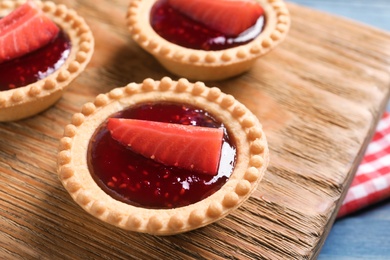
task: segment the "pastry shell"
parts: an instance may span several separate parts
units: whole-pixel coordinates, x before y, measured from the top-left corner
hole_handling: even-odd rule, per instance
[[[57,169],[59,178],[65,188],[74,200],[87,212],[101,220],[126,230],[159,235],[170,235],[184,232],[199,228],[221,219],[243,203],[257,187],[265,172],[269,161],[269,151],[266,138],[259,120],[242,104],[235,100],[233,96],[222,93],[220,89],[215,87],[210,88],[201,82],[191,83],[183,78],[177,81],[165,77],[158,81],[146,78],[141,84],[131,83],[124,87],[112,89],[109,93],[98,95],[94,101],[85,104],[79,113],[74,114],[69,125],[65,127],[63,136],[60,141]],[[89,172],[87,161],[87,152],[89,143],[95,131],[109,116],[130,106],[146,102],[158,102],[168,101],[192,105],[205,109],[223,123],[236,142],[237,154],[236,165],[231,176],[221,189],[205,199],[198,202],[184,207],[169,209],[150,209],[133,206],[114,199],[103,191],[96,183]]]
[[[240,74],[250,69],[253,65],[257,58],[269,52],[284,40],[289,30],[290,24],[290,15],[286,6],[283,0],[257,0],[264,10],[266,19],[265,26],[262,32],[253,40],[247,44],[219,51],[212,51],[196,50],[180,46],[172,43],[159,36],[153,29],[150,24],[150,11],[156,0],[131,0],[128,8],[127,17],[127,25],[133,39],[144,49],[151,54],[169,71],[174,74],[188,79],[205,81],[214,80],[223,80]]]
[[[63,65],[57,70],[45,78],[25,86],[9,90],[0,91],[0,121],[12,121],[22,119],[36,114],[46,109],[55,103],[62,95],[67,86],[84,70],[91,58],[94,50],[94,39],[91,31],[84,19],[77,14],[74,10],[68,8],[64,5],[58,5],[50,1],[34,1],[43,11],[49,17],[69,36],[71,43],[71,47],[69,56]],[[14,1],[0,0],[0,17],[6,15],[19,6],[26,2],[24,1]]]

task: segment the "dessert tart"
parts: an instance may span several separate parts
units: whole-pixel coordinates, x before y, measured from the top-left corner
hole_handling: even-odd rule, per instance
[[[221,80],[235,76],[249,70],[257,59],[273,49],[285,39],[290,26],[290,16],[287,8],[282,0],[216,0],[212,1],[204,0],[189,1],[185,0],[131,0],[128,10],[127,19],[128,27],[132,37],[140,46],[155,57],[167,70],[176,75],[190,79],[203,81],[214,80]],[[229,28],[237,28],[249,11],[243,9],[235,15],[234,10],[241,10],[241,3],[236,7],[230,2],[244,2],[259,6],[260,11],[254,11],[249,13],[260,13],[254,25],[247,30],[238,35],[237,31],[229,32]],[[206,39],[207,43],[192,46],[190,42],[195,42],[211,31],[210,39]],[[215,26],[211,29],[203,23],[208,23]],[[199,16],[199,22],[191,18]],[[188,44],[181,43],[188,38]],[[208,42],[213,41],[215,49]],[[189,18],[187,14],[196,14]],[[182,7],[183,3],[190,6]],[[221,24],[227,24],[219,29]],[[187,19],[181,23],[180,19]],[[217,30],[224,30],[222,34]],[[187,11],[184,15],[181,10]],[[228,44],[232,41],[236,44]]]
[[[20,43],[34,37],[33,35],[41,34],[43,24],[32,24],[43,17],[58,27],[59,33],[51,42],[22,56],[9,60],[2,60],[0,55],[0,121],[10,121],[22,119],[36,114],[53,105],[62,95],[67,86],[83,71],[90,60],[94,49],[94,39],[90,29],[84,20],[73,10],[69,9],[64,5],[58,5],[50,1],[14,1],[0,0],[0,21],[5,18],[14,11],[27,6],[32,6],[27,13],[22,11],[15,17],[19,24],[23,22],[28,25],[17,27],[13,30],[23,30],[23,27],[32,26],[19,35],[24,39],[14,37]],[[0,54],[4,54],[7,49],[18,49],[4,43],[5,36],[0,39],[3,44],[0,48]],[[39,19],[28,19],[23,14],[29,14],[31,10],[37,10]],[[23,44],[19,44],[19,49],[23,49]]]
[[[184,232],[199,228],[219,220],[241,205],[257,187],[267,168],[269,159],[269,152],[266,138],[259,121],[249,110],[230,95],[222,93],[218,87],[209,88],[202,82],[191,83],[183,78],[176,81],[164,76],[160,81],[145,79],[141,84],[131,83],[124,87],[116,88],[105,94],[98,95],[94,101],[85,104],[79,113],[74,114],[69,125],[65,127],[63,136],[60,141],[57,167],[59,179],[74,200],[86,211],[100,220],[127,230],[158,235],[170,235]],[[126,137],[124,122],[131,124],[136,121],[136,128],[142,124],[152,128],[138,128],[139,132],[154,132],[163,124],[174,124],[176,128],[166,131],[172,138],[167,142],[163,142],[163,138],[138,135],[135,140],[148,150],[155,150],[155,156],[138,155],[132,151],[137,149],[135,143],[128,142],[131,148],[117,141]],[[185,141],[184,146],[187,151],[176,150],[167,143],[181,143],[181,133],[176,129],[181,127],[202,130],[223,131],[223,143],[217,166],[217,171],[208,165],[214,164],[210,150],[210,145],[203,145],[203,139],[214,134],[206,133],[190,132],[195,141]],[[205,168],[211,168],[209,172],[191,169],[197,167],[195,163],[188,168],[180,168],[177,163],[165,165],[156,160],[159,147],[162,152],[169,151],[168,157],[177,157],[184,154],[184,160],[197,161],[190,155],[206,153]],[[207,148],[198,153],[194,147]]]

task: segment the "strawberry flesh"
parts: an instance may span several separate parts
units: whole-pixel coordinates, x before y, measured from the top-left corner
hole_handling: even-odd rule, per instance
[[[46,16],[44,14],[33,2],[28,1],[0,20],[0,63],[23,56],[44,46],[54,39],[58,34],[60,30],[57,25]]]
[[[229,36],[237,36],[254,25],[259,18],[264,14],[262,7],[256,2],[253,0],[199,0],[168,0],[169,4],[176,9],[198,22],[202,23],[215,30],[223,33]]]
[[[195,127],[223,129],[222,150],[217,174],[204,174],[194,169],[186,169],[179,167],[167,165],[133,151],[131,147],[124,145],[113,138],[107,127],[107,123],[102,124],[96,131],[89,145],[88,152],[88,166],[92,176],[98,185],[108,194],[116,199],[132,205],[148,208],[173,208],[185,206],[199,201],[209,196],[221,188],[226,182],[232,173],[234,168],[236,157],[236,148],[225,127],[205,111],[196,107],[174,103],[163,102],[159,103],[146,103],[131,107],[113,115],[112,118],[124,118],[187,125],[191,125]],[[147,143],[157,143],[156,141],[146,140]]]
[[[172,6],[168,0],[158,0],[153,6],[150,15],[150,22],[153,29],[163,38],[175,44],[188,48],[208,51],[211,50],[221,50],[230,48],[245,44],[251,41],[261,33],[264,27],[265,19],[265,15],[260,15],[253,25],[246,29],[238,29],[241,30],[245,30],[237,35],[237,33],[226,32],[211,27],[206,23],[199,21],[197,21]],[[229,21],[233,20],[237,23],[237,19],[224,18],[225,20],[221,23],[224,27]],[[192,1],[183,1],[186,3],[192,3]],[[214,3],[214,1],[208,1],[208,3]],[[205,10],[209,10],[208,6]],[[212,12],[206,12],[209,14]]]
[[[0,19],[0,91],[8,90],[28,85],[46,77],[54,72],[64,64],[70,53],[71,43],[69,37],[39,9],[35,6],[34,2],[29,1],[16,9],[8,15]]]
[[[184,169],[197,171],[206,174],[214,175],[217,173],[222,145],[223,132],[221,128],[212,128],[152,121],[143,120],[127,119],[109,118],[107,126],[113,138],[124,145],[128,146],[135,152],[168,166],[173,166]]]
[[[69,55],[71,47],[71,43],[69,37],[61,30],[55,39],[46,45],[33,52],[27,54],[21,57],[10,60],[6,62],[0,63],[0,91],[9,90],[28,85],[46,77],[54,72],[65,63]]]

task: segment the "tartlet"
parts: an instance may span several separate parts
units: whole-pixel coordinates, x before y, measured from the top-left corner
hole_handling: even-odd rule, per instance
[[[64,134],[60,141],[57,169],[59,178],[65,188],[74,200],[87,212],[101,220],[126,230],[159,235],[170,235],[184,232],[199,228],[221,219],[242,204],[256,189],[266,170],[269,160],[269,152],[266,138],[259,120],[242,104],[235,100],[233,96],[222,93],[220,89],[215,87],[211,88],[207,87],[201,82],[191,83],[185,79],[175,81],[165,76],[161,81],[146,79],[140,84],[132,83],[124,87],[112,89],[109,93],[98,95],[94,102],[86,103],[82,108],[80,113],[74,114],[70,124],[65,127]],[[195,203],[182,207],[166,209],[155,209],[131,205],[115,199],[106,193],[94,180],[88,167],[88,148],[96,129],[112,115],[129,107],[148,102],[168,102],[183,104],[199,107],[207,111],[218,120],[223,123],[234,139],[237,151],[235,166],[229,179],[219,190],[206,198]]]
[[[63,30],[70,39],[71,46],[69,56],[63,65],[56,71],[44,78],[28,85],[8,90],[0,91],[0,121],[12,121],[22,119],[36,114],[46,109],[55,103],[62,95],[67,86],[83,71],[91,59],[94,49],[94,39],[91,31],[84,19],[77,14],[74,10],[69,9],[64,5],[58,5],[50,1],[33,1],[39,8]],[[0,17],[5,16],[13,10],[27,1],[14,1],[0,0]]]
[[[264,10],[264,14],[266,22],[262,32],[253,40],[246,44],[224,50],[212,51],[198,50],[187,48],[171,43],[156,33],[150,23],[150,12],[156,0],[131,0],[127,14],[127,25],[133,39],[140,46],[155,57],[169,72],[179,76],[194,80],[208,81],[213,80],[223,80],[243,73],[252,67],[257,58],[268,53],[284,40],[288,32],[290,25],[290,15],[286,6],[282,0],[257,0]]]

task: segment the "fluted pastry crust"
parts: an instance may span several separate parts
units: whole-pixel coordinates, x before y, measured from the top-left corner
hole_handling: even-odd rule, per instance
[[[84,19],[77,14],[74,10],[68,8],[64,5],[58,5],[50,1],[34,1],[43,11],[49,17],[69,36],[71,43],[71,47],[69,56],[63,65],[56,71],[45,78],[25,86],[9,90],[0,91],[0,121],[14,121],[34,115],[44,110],[54,104],[62,95],[65,89],[85,68],[92,56],[94,49],[94,39],[91,31]],[[0,17],[6,15],[19,6],[26,2],[25,0],[21,1],[17,0],[0,0]]]
[[[283,41],[287,34],[290,26],[290,15],[286,6],[282,0],[257,0],[264,10],[266,19],[265,28],[259,36],[247,44],[225,50],[213,51],[196,50],[183,47],[172,43],[159,36],[153,29],[150,24],[150,9],[157,0],[131,0],[127,14],[127,25],[133,39],[143,48],[154,56],[167,70],[176,75],[190,79],[206,81],[211,80],[220,80],[232,77],[240,74],[250,69],[257,58],[264,55],[270,51]]]
[[[60,141],[60,147],[58,157],[58,176],[64,186],[74,200],[85,210],[92,215],[106,222],[127,230],[158,235],[170,235],[184,232],[205,226],[222,218],[243,203],[257,187],[265,172],[269,161],[269,152],[266,138],[259,120],[245,106],[237,101],[233,96],[222,93],[220,89],[215,87],[210,88],[201,82],[191,83],[185,79],[175,81],[165,76],[161,81],[146,79],[140,84],[131,83],[124,87],[116,88],[105,94],[98,95],[94,101],[85,104],[79,113],[74,114],[70,124],[65,127],[63,136]],[[158,102],[167,101],[196,106],[206,110],[218,120],[223,123],[236,142],[237,154],[236,166],[231,176],[221,189],[205,199],[193,204],[183,207],[171,209],[149,209],[133,206],[116,200],[104,192],[95,182],[89,172],[87,161],[87,152],[89,143],[95,131],[109,116],[130,106],[146,102]]]

